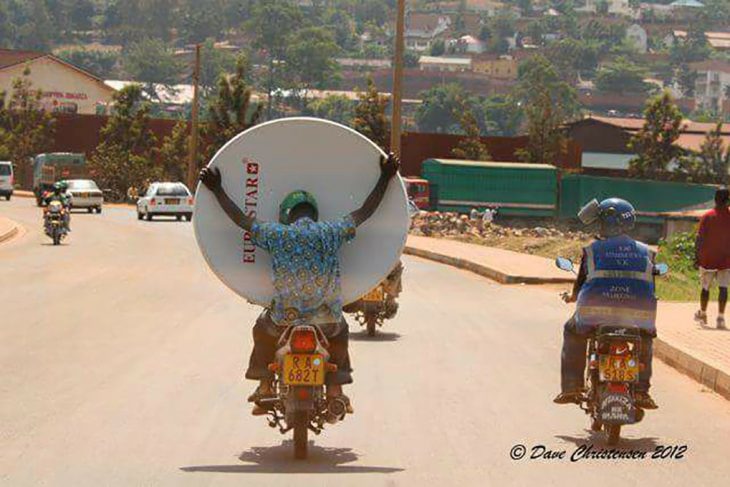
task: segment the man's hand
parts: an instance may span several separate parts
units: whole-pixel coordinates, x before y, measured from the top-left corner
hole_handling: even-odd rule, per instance
[[[381,157],[380,161],[381,173],[384,176],[389,180],[396,175],[400,167],[400,160],[398,156],[391,152],[387,157]]]
[[[199,177],[200,181],[210,190],[214,193],[218,193],[222,189],[221,182],[221,177],[220,170],[216,168],[210,168],[206,167],[201,170]]]

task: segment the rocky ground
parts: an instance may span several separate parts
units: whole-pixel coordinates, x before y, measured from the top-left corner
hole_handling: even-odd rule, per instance
[[[515,220],[498,217],[491,222],[482,218],[482,214],[471,216],[454,213],[430,212],[421,211],[412,219],[411,234],[441,238],[448,238],[553,258],[559,255],[575,259],[580,256],[580,249],[592,240],[592,235],[569,224],[545,219],[523,219]]]

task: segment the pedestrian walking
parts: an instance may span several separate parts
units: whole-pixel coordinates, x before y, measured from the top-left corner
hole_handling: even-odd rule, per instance
[[[719,288],[717,329],[726,329],[724,314],[728,296],[728,286],[730,282],[730,211],[727,206],[730,199],[730,193],[726,187],[716,190],[715,197],[715,207],[702,216],[697,233],[695,251],[695,264],[699,269],[702,288],[700,296],[700,308],[695,315],[695,319],[703,325],[707,325],[707,310],[710,294],[710,288],[716,280]]]

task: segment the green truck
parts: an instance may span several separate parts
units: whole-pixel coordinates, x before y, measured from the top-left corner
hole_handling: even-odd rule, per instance
[[[468,212],[473,208],[498,208],[502,215],[550,217],[558,214],[558,171],[553,165],[518,163],[469,161],[449,159],[429,159],[423,162],[422,177],[430,182],[431,207],[440,211]]]
[[[33,190],[38,206],[41,206],[43,202],[43,194],[52,190],[53,184],[59,180],[72,179],[84,179],[87,175],[86,159],[84,154],[76,153],[44,153],[36,156],[33,160]]]

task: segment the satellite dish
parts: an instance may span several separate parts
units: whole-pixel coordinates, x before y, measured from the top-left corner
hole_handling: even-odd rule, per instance
[[[343,217],[361,206],[380,176],[379,160],[384,154],[373,142],[350,128],[326,120],[299,117],[275,120],[248,129],[232,139],[213,157],[208,166],[221,170],[223,188],[229,196],[245,212],[253,214],[261,221],[278,221],[279,203],[292,191],[303,189],[313,194],[318,202],[320,222]],[[197,242],[208,265],[220,280],[233,291],[253,303],[264,306],[270,303],[274,295],[271,273],[271,262],[268,253],[253,246],[248,235],[230,220],[209,190],[199,183],[196,192],[193,223]],[[343,301],[347,303],[355,301],[382,281],[399,260],[406,240],[409,223],[405,186],[397,175],[389,185],[381,205],[373,216],[357,229],[357,236],[340,250]]]

